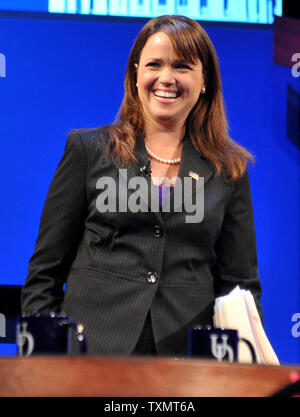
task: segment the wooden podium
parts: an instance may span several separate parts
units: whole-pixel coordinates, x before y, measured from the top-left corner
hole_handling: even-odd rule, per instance
[[[12,357],[0,357],[0,396],[4,397],[219,397],[243,397],[270,396],[277,391],[292,382],[291,378],[300,375],[300,367],[253,365],[193,359],[151,358],[133,357],[51,357],[47,356],[26,358]]]

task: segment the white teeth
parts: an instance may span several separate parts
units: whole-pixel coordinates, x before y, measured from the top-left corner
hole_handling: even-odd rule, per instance
[[[176,98],[177,96],[177,94],[172,92],[161,91],[157,90],[159,91],[155,91],[154,93],[156,96],[168,98]]]

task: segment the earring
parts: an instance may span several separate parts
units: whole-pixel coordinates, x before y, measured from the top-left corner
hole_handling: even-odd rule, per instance
[[[138,83],[136,83],[136,87],[138,87]]]
[[[201,91],[202,95],[203,94],[206,92],[206,88],[204,86]]]

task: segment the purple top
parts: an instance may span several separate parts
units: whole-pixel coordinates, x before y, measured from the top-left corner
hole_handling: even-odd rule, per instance
[[[157,185],[155,185],[156,188],[159,195],[159,204],[160,208],[163,206],[167,198],[169,198],[172,190],[173,188],[173,186]]]

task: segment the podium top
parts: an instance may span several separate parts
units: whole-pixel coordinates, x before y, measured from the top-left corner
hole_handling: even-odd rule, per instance
[[[0,357],[0,396],[38,397],[73,397],[118,397],[122,396],[135,397],[221,397],[270,396],[292,382],[292,376],[300,375],[300,367],[255,365],[221,362],[209,360],[160,358],[132,357],[58,357],[41,356],[24,358],[12,357]]]

